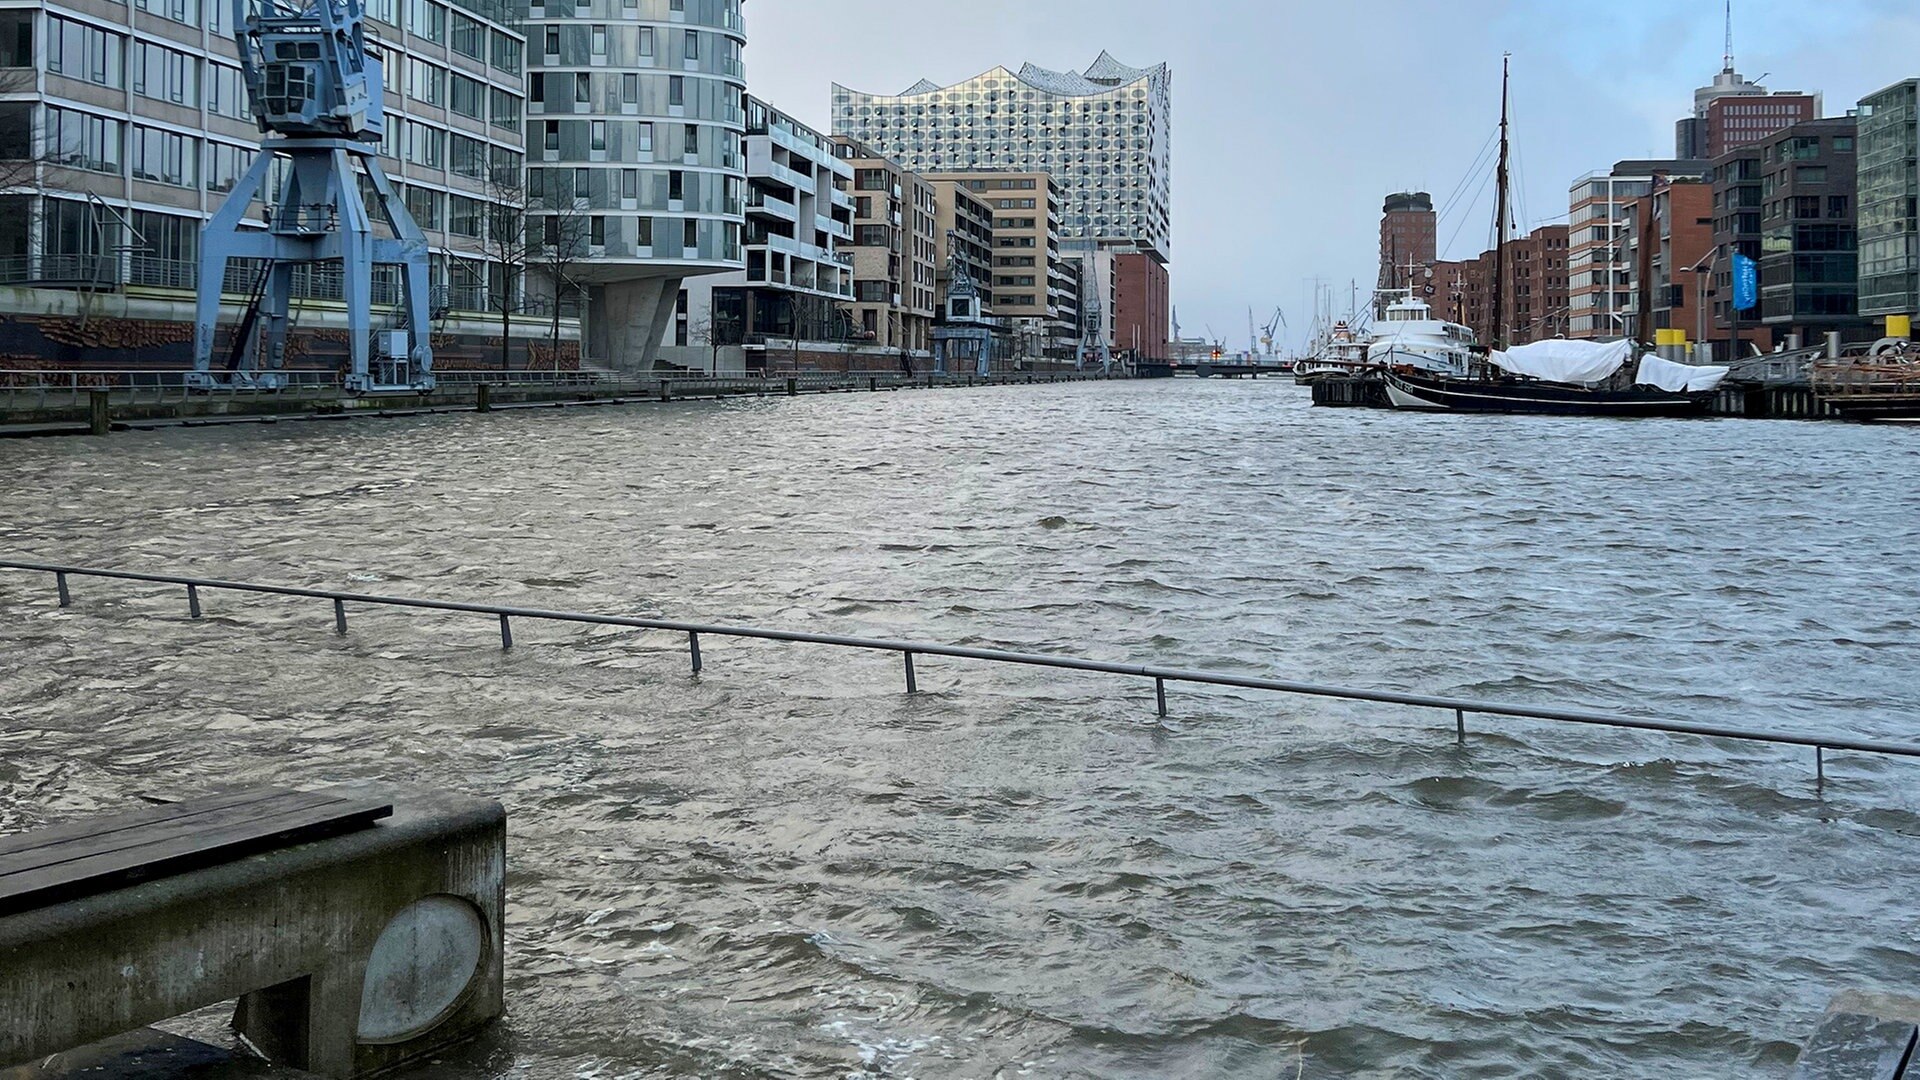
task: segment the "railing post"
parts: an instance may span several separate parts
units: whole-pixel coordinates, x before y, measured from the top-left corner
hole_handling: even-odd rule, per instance
[[[701,673],[703,664],[698,635],[694,632],[689,632],[688,637],[689,641],[690,659],[692,674],[697,675]]]
[[[1157,712],[1159,717],[1164,718],[1168,717],[1164,679],[1156,676],[1155,681]]]
[[[513,646],[510,618],[506,613],[500,613],[499,618],[499,624],[503,651],[510,650]]]
[[[1824,768],[1824,747],[1820,746],[1815,746],[1816,756],[1817,788],[1823,789],[1825,777]]]
[[[190,619],[199,620],[202,616],[202,612],[196,585],[188,584],[187,589],[187,595]]]
[[[1464,710],[1456,709],[1456,720],[1457,742],[1464,745],[1466,740],[1466,729],[1464,719]]]
[[[62,572],[56,572],[56,583],[59,606],[64,608],[71,606],[71,597],[66,574]]]
[[[917,684],[914,666],[914,654],[909,651],[903,653],[907,691],[909,695],[917,693]]]
[[[336,632],[340,636],[347,636],[347,621],[344,603],[342,599],[336,598],[333,602]]]
[[[788,377],[785,381],[785,388],[788,396],[797,396],[797,379],[793,377]]]

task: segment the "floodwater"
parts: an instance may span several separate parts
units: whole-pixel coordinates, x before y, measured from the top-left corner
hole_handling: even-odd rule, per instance
[[[1833,753],[1818,792],[1810,752],[1484,717],[1459,748],[1449,713],[1173,686],[1163,722],[1143,681],[920,658],[918,697],[905,697],[897,656],[707,638],[699,678],[674,636],[521,622],[508,655],[485,617],[357,608],[342,640],[325,602],[210,594],[196,624],[176,589],[76,579],[74,608],[57,610],[45,575],[0,575],[0,831],[237,781],[309,784],[368,777],[452,787],[503,799],[511,815],[507,1021],[490,1039],[430,1070],[433,1077],[1782,1077],[1834,991],[1913,989],[1920,969],[1920,764]],[[1836,424],[1440,417],[1310,409],[1303,389],[1265,380],[950,390],[212,429],[0,444],[0,549],[12,557],[412,595],[940,641],[1818,732],[1912,740],[1920,699],[1920,432]]]

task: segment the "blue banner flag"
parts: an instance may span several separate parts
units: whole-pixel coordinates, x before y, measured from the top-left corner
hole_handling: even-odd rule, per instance
[[[1757,262],[1751,258],[1737,253],[1733,256],[1733,305],[1736,311],[1746,311],[1758,307],[1759,295],[1759,280]]]

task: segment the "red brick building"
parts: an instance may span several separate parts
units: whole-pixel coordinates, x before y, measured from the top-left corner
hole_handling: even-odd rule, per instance
[[[1554,224],[1506,242],[1504,306],[1506,311],[1505,344],[1510,346],[1566,335],[1568,296],[1568,228]],[[1482,344],[1490,344],[1495,340],[1492,286],[1496,259],[1491,251],[1474,259],[1436,263],[1434,279],[1436,287],[1432,301],[1436,315],[1471,327]]]
[[[1380,229],[1380,264],[1377,288],[1383,292],[1377,303],[1377,316],[1391,300],[1383,294],[1392,290],[1403,290],[1425,284],[1424,269],[1437,261],[1437,219],[1430,194],[1423,192],[1405,192],[1388,196],[1383,203],[1383,214]],[[1408,278],[1409,263],[1413,266],[1414,281]]]
[[[1706,107],[1706,157],[1715,158],[1740,147],[1760,142],[1795,124],[1818,118],[1819,100],[1815,95],[1781,92],[1772,94],[1727,96],[1714,99]]]
[[[1113,315],[1113,346],[1116,350],[1131,351],[1136,359],[1167,360],[1174,358],[1168,340],[1170,322],[1170,282],[1167,268],[1153,254],[1139,253],[1116,253],[1114,260],[1115,309]]]

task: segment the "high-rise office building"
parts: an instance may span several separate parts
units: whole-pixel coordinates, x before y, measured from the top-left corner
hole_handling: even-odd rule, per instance
[[[1629,160],[1616,163],[1610,171],[1590,173],[1576,180],[1570,189],[1567,261],[1567,337],[1579,339],[1612,339],[1625,336],[1632,330],[1631,319],[1634,306],[1630,264],[1624,244],[1628,206],[1651,194],[1657,177],[1705,177],[1711,172],[1707,162],[1678,160]]]
[[[869,94],[835,84],[832,92],[833,132],[855,138],[909,169],[920,173],[1044,172],[1052,176],[1060,201],[1061,226],[1066,236],[1140,248],[1165,262],[1170,258],[1171,75],[1165,63],[1144,69],[1123,65],[1104,52],[1084,73],[1056,72],[1028,64],[1017,73],[1000,66],[964,82],[942,87],[924,80],[899,95]]]
[[[741,268],[743,264],[746,116],[742,0],[532,0],[525,23],[529,52],[527,189],[540,228],[586,234],[582,257],[565,271],[589,296],[586,314],[589,356],[623,369],[650,369],[672,322],[682,279]]]
[[[1859,315],[1877,318],[1920,315],[1920,160],[1920,79],[1907,79],[1860,100],[1858,114],[1858,201]]]

